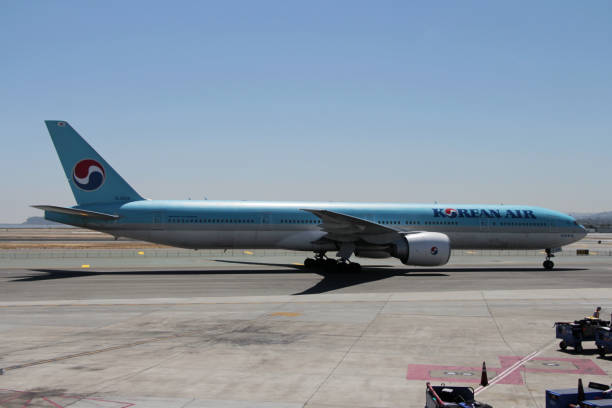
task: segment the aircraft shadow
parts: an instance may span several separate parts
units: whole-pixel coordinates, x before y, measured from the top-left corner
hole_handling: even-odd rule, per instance
[[[219,262],[250,265],[285,266],[309,273],[313,273],[321,276],[324,278],[313,286],[301,292],[292,294],[294,295],[319,294],[362,284],[386,279],[397,276],[408,277],[447,277],[447,274],[436,272],[429,270],[422,273],[415,273],[411,270],[393,268],[386,265],[371,265],[363,266],[361,272],[357,273],[350,273],[328,272],[321,268],[315,268],[306,270],[304,266],[292,264],[279,264],[244,261],[216,260]]]
[[[362,270],[361,274],[365,273],[372,272],[372,269],[390,271],[400,272],[406,274],[410,274],[421,273],[414,276],[428,276],[422,273],[436,273],[430,276],[448,276],[447,273],[456,272],[484,272],[488,273],[503,272],[534,272],[551,273],[567,271],[579,271],[588,270],[588,268],[583,268],[571,267],[561,268],[557,267],[552,270],[546,270],[540,267],[447,267],[439,268],[435,267],[425,268],[420,268],[396,267],[388,265],[362,265]],[[217,262],[237,264],[265,266],[281,266],[291,268],[299,269],[309,273],[316,273],[320,274],[321,271],[316,269],[306,270],[302,265],[290,264],[269,263],[249,261],[215,260]],[[339,276],[336,272],[334,275]]]
[[[19,277],[11,280],[11,282],[26,282],[73,278],[99,276],[116,276],[120,275],[131,276],[137,275],[150,276],[163,275],[184,276],[197,275],[252,274],[284,274],[289,271],[276,269],[272,270],[259,269],[255,271],[238,269],[234,270],[216,270],[212,269],[206,270],[120,270],[114,271],[110,270],[102,271],[89,271],[71,270],[49,269],[30,269],[31,272],[44,273]],[[292,273],[311,273],[306,271],[291,270]]]
[[[581,271],[588,270],[588,268],[583,268],[571,267],[561,268],[557,267],[551,270],[546,270],[540,267],[475,267],[465,268],[467,267],[455,268],[449,268],[421,269],[409,269],[406,271],[413,272],[431,271],[434,270],[440,272],[467,272],[478,273],[483,272],[487,273],[506,272],[528,272],[551,273],[571,271]]]
[[[31,269],[35,274],[14,278],[10,282],[29,282],[97,276],[138,275],[148,276],[163,275],[183,276],[206,275],[259,274],[284,274],[288,273],[317,274],[323,278],[313,286],[303,291],[292,294],[294,295],[319,294],[362,284],[386,279],[397,276],[408,277],[444,277],[449,275],[441,273],[429,271],[425,273],[414,273],[401,269],[379,269],[385,266],[377,266],[365,268],[358,274],[344,273],[331,273],[320,270],[306,270],[302,265],[230,261],[222,261],[222,262],[264,266],[284,267],[287,269],[263,269],[253,270],[235,269],[229,270],[225,269],[213,270],[163,270],[95,271],[66,270],[50,269]]]
[[[557,349],[558,352],[569,355],[574,356],[578,356],[582,355],[589,356],[598,355],[598,350],[596,349],[583,349],[583,351],[579,352],[577,352],[572,349],[567,348],[569,349],[564,350],[560,349]]]
[[[162,275],[185,276],[203,275],[266,274],[317,274],[323,278],[311,287],[292,295],[320,294],[372,282],[388,279],[394,277],[414,278],[423,277],[448,277],[449,273],[486,272],[484,273],[525,272],[552,273],[562,271],[576,271],[587,270],[587,268],[557,268],[551,271],[535,268],[502,267],[498,268],[429,268],[413,269],[397,268],[386,265],[367,265],[362,267],[362,271],[358,273],[348,273],[328,272],[323,269],[316,269],[308,270],[302,265],[245,261],[215,260],[222,263],[272,267],[285,269],[258,269],[254,270],[236,269],[179,270],[157,270],[93,271],[46,269],[31,269],[35,274],[14,278],[10,282],[27,282],[111,275],[144,275],[151,276]]]

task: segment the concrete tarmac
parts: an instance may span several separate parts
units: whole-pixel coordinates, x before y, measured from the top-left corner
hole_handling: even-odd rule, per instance
[[[583,354],[559,350],[552,323],[578,319],[602,305],[606,318],[612,310],[612,266],[610,257],[557,257],[557,270],[545,271],[538,267],[542,260],[534,257],[455,257],[449,266],[437,268],[410,268],[389,260],[365,262],[364,272],[358,275],[334,275],[305,271],[301,265],[304,255],[190,259],[183,267],[157,258],[158,267],[152,267],[149,258],[138,263],[114,259],[90,260],[89,268],[81,268],[82,259],[35,259],[29,267],[17,266],[0,269],[0,367],[5,368],[0,380],[0,407],[232,407],[423,407],[425,382],[478,386],[481,362],[486,361],[491,385],[480,392],[477,398],[496,407],[544,407],[544,389],[574,387],[578,379],[607,383],[612,382],[612,358],[599,358],[592,343],[585,343]]]
[[[480,290],[579,288],[606,287],[612,283],[612,258],[591,258],[579,257],[558,259],[556,269],[547,271],[538,266],[539,260],[532,257],[503,259],[471,257],[455,258],[449,266],[434,268],[407,267],[389,260],[365,263],[360,274],[339,274],[305,270],[298,257],[279,257],[237,258],[198,260],[200,267],[154,267],[148,266],[124,268],[95,267],[96,263],[104,265],[104,260],[83,260],[72,263],[72,267],[54,268],[5,268],[0,275],[0,299],[9,300],[115,299],[120,298],[195,297],[295,295],[334,293],[369,293]],[[92,262],[89,268],[79,268],[80,262]]]

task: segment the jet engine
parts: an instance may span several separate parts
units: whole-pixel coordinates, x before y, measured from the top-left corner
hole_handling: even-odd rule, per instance
[[[359,257],[380,259],[392,257],[388,250],[388,248],[376,249],[369,248],[363,249],[359,248],[355,250],[355,255]]]
[[[446,264],[450,257],[450,241],[448,236],[442,233],[434,232],[421,232],[417,233],[405,235],[404,238],[396,242],[391,252],[391,255],[401,260],[401,262],[407,265],[428,266],[437,266]]]

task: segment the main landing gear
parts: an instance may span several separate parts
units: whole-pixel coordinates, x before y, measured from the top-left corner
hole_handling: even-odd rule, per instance
[[[546,255],[546,259],[543,263],[543,265],[544,269],[548,270],[552,270],[554,267],[554,262],[550,259],[555,256],[554,255],[549,247],[545,249]]]
[[[336,259],[329,258],[325,255],[325,251],[318,251],[314,258],[307,258],[304,262],[304,266],[308,269],[322,269],[327,272],[352,273],[358,273],[361,269],[361,265],[358,263],[351,262],[344,258]]]

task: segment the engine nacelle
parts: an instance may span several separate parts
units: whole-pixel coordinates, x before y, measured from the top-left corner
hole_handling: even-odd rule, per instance
[[[407,265],[428,266],[437,266],[446,264],[450,257],[450,241],[448,236],[442,233],[434,232],[422,232],[418,233],[405,235],[403,239],[395,243],[392,253],[393,256],[401,260],[401,262]]]

